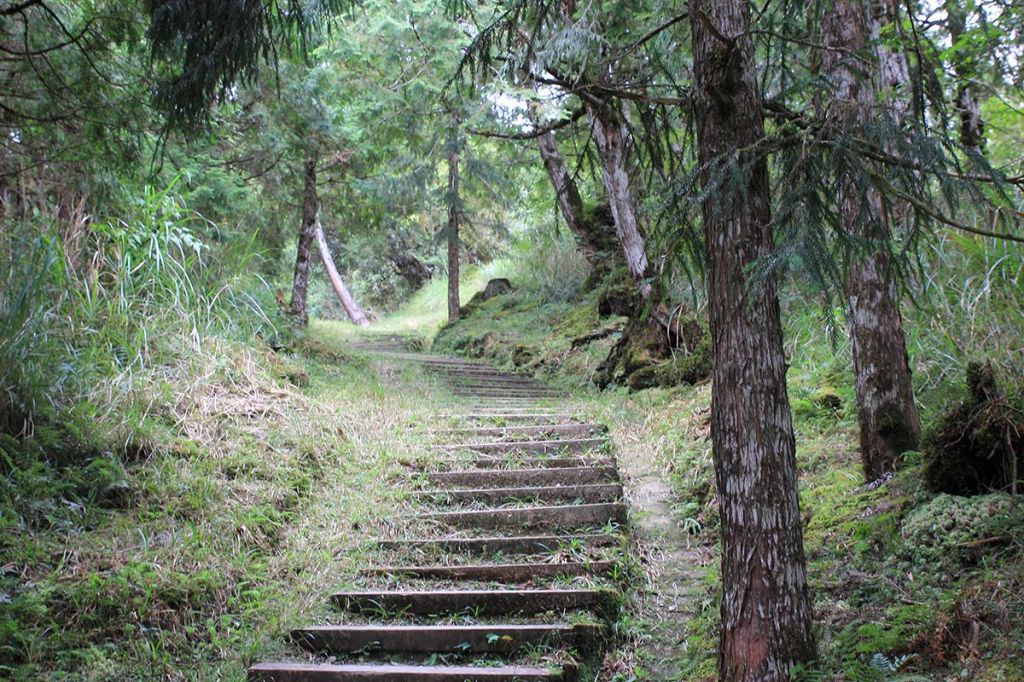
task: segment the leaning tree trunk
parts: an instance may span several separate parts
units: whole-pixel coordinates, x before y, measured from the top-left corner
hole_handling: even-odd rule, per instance
[[[582,254],[591,266],[596,267],[603,265],[602,260],[607,258],[609,249],[615,245],[610,230],[606,230],[606,222],[596,219],[588,221],[585,216],[584,205],[576,183],[567,169],[558,149],[553,133],[549,131],[537,138],[538,149],[546,171],[552,184],[560,211]]]
[[[449,176],[448,223],[447,227],[448,267],[448,321],[453,322],[459,319],[460,312],[459,267],[460,244],[459,229],[460,225],[459,188],[459,176],[458,172],[459,154],[453,143],[448,155]]]
[[[799,506],[794,436],[786,385],[786,365],[776,282],[769,280],[754,288],[749,277],[750,267],[773,252],[767,161],[743,152],[765,138],[762,98],[756,77],[755,51],[750,33],[749,3],[745,0],[693,0],[689,9],[693,40],[695,117],[698,125],[699,161],[704,169],[716,164],[743,164],[745,173],[718,168],[714,179],[707,172],[701,180],[706,186],[724,176],[729,179],[704,201],[702,209],[706,243],[709,307],[713,347],[712,437],[722,535],[722,570],[723,590],[719,656],[720,679],[726,682],[787,680],[794,664],[815,658]]]
[[[857,254],[851,262],[846,283],[847,312],[855,379],[862,465],[866,481],[873,481],[897,468],[901,453],[918,447],[922,427],[914,399],[895,276],[886,243],[892,238],[890,206],[876,187],[860,187],[854,177],[842,177],[839,183],[839,205],[845,231],[869,248],[866,254]],[[896,6],[889,0],[877,2],[869,18],[868,9],[860,0],[840,0],[822,19],[823,65],[831,80],[832,124],[855,131],[870,125],[879,113],[876,109],[881,93],[890,93],[888,111],[892,123],[899,127],[906,116],[904,106],[896,100],[909,81],[909,68],[904,54],[882,47],[877,50],[878,72],[865,78],[861,62],[852,63],[850,55],[862,54],[871,39],[877,39],[885,26],[896,19]]]
[[[644,237],[640,231],[630,188],[630,181],[626,159],[627,155],[628,133],[617,105],[609,101],[598,103],[587,103],[588,118],[601,160],[605,189],[613,217],[617,234],[630,274],[636,282],[643,300],[649,299],[652,293],[651,276]]]
[[[308,310],[307,306],[310,254],[314,237],[317,206],[317,197],[316,154],[309,153],[304,161],[304,190],[301,223],[297,248],[290,308],[290,314],[304,327],[308,322]]]
[[[354,324],[361,326],[367,326],[368,322],[366,314],[353,298],[337,270],[332,257],[318,217],[315,220],[315,228],[314,232],[322,262],[328,274],[333,287],[347,315]]]

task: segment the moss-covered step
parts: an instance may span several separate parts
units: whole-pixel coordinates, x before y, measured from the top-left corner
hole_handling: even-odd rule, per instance
[[[469,511],[438,512],[418,515],[419,519],[440,523],[455,528],[507,529],[511,528],[536,530],[557,529],[567,530],[574,529],[599,528],[613,522],[622,525],[626,522],[626,507],[620,503],[599,503],[597,504],[577,504]]]
[[[406,539],[379,541],[373,543],[380,549],[392,551],[405,551],[441,554],[461,553],[474,554],[501,554],[505,555],[551,553],[567,547],[586,549],[619,545],[622,541],[622,535],[607,533],[584,533],[577,534],[493,536],[495,537]]]
[[[542,668],[516,665],[502,666],[423,666],[384,664],[350,664],[346,665],[330,664],[270,663],[251,666],[248,673],[249,682],[578,682],[578,669],[574,666],[563,666],[559,668]]]
[[[437,486],[457,488],[489,488],[523,486],[539,486],[589,484],[605,482],[614,482],[618,480],[618,470],[612,466],[589,466],[581,467],[518,469],[472,469],[452,471],[432,472],[423,476]]]
[[[332,601],[338,608],[355,613],[394,613],[406,615],[434,615],[441,616],[469,612],[475,616],[488,615],[535,615],[540,613],[585,610],[605,616],[614,612],[619,596],[615,590],[603,589],[508,589],[462,590],[439,589],[416,591],[341,592],[332,595]]]
[[[521,584],[528,583],[535,579],[548,579],[562,577],[573,577],[587,575],[598,576],[610,574],[619,564],[611,559],[584,562],[572,561],[556,563],[542,562],[528,563],[416,566],[376,566],[360,570],[360,575],[367,576],[405,577],[420,579],[485,581],[510,584]]]
[[[342,654],[373,651],[388,654],[419,654],[442,653],[477,654],[509,654],[531,645],[565,646],[574,647],[585,646],[599,638],[604,628],[599,624],[499,624],[475,625],[327,625],[298,628],[291,632],[292,641],[308,651],[321,654]]]
[[[613,483],[600,484],[551,486],[519,487],[422,491],[414,494],[415,500],[436,504],[455,504],[476,502],[494,504],[508,503],[526,500],[545,502],[581,500],[590,503],[611,502],[621,499],[623,493],[621,484]]]

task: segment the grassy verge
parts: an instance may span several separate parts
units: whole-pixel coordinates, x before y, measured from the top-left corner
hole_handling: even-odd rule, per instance
[[[429,408],[426,390],[389,391],[391,382],[414,387],[421,379],[398,368],[339,350],[326,326],[314,329],[291,357],[228,344],[202,358],[213,366],[183,365],[151,399],[151,413],[139,422],[150,434],[131,456],[116,454],[118,443],[105,434],[91,434],[97,453],[84,459],[80,452],[64,466],[40,437],[3,442],[5,472],[0,549],[0,674],[11,679],[243,679],[247,664],[283,652],[285,631],[325,610],[329,591],[360,559],[360,542],[374,534],[397,493],[386,483],[401,459],[421,446],[421,438],[407,427]],[[86,433],[90,426],[85,416],[77,427]]]

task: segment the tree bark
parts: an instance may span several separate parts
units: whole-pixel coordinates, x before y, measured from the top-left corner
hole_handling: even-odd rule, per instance
[[[984,125],[977,93],[971,82],[971,69],[968,61],[963,54],[954,53],[953,66],[957,81],[957,89],[954,105],[960,119],[960,127],[959,132],[962,145],[970,152],[981,155],[984,150]],[[955,0],[946,0],[944,6],[947,16],[947,26],[952,44],[956,45],[966,29],[966,14],[961,3]]]
[[[459,318],[460,312],[459,270],[460,240],[459,234],[460,220],[459,193],[459,156],[454,140],[448,155],[449,181],[448,187],[449,197],[447,234],[448,260],[448,322],[454,322]]]
[[[307,305],[309,270],[311,247],[314,237],[317,206],[317,181],[316,168],[317,158],[315,153],[310,152],[306,157],[304,163],[304,189],[301,221],[297,248],[290,305],[290,313],[301,326],[308,325],[308,309]]]
[[[601,220],[586,220],[584,206],[580,193],[559,152],[553,132],[549,132],[537,138],[538,149],[554,191],[559,209],[583,256],[594,267],[601,265],[600,261],[608,256],[610,248],[617,248],[610,230],[606,230],[606,223]]]
[[[318,215],[315,219],[315,227],[314,232],[322,262],[328,274],[333,287],[347,315],[354,324],[361,326],[367,326],[368,322],[365,312],[354,300],[336,268],[323,232]]]
[[[617,104],[609,101],[598,103],[587,102],[588,120],[601,158],[604,184],[614,221],[617,235],[629,272],[636,282],[642,298],[647,301],[652,294],[651,275],[644,237],[640,231],[630,188],[630,180],[626,161],[629,136]]]
[[[875,186],[861,187],[854,177],[839,178],[839,205],[844,230],[868,247],[867,253],[856,255],[849,268],[846,285],[847,311],[856,388],[861,457],[865,480],[874,481],[897,468],[902,452],[917,448],[921,434],[921,422],[913,396],[910,367],[904,336],[895,275],[885,243],[892,238],[890,205]],[[824,47],[823,65],[831,80],[832,124],[853,129],[870,125],[880,113],[877,109],[880,98],[894,125],[901,126],[908,112],[898,93],[909,82],[909,66],[904,55],[881,46],[877,47],[878,72],[865,78],[861,64],[851,62],[849,55],[862,54],[871,39],[877,39],[887,23],[897,20],[896,7],[890,0],[881,0],[869,9],[859,0],[841,0],[823,17],[822,36]]]
[[[710,321],[713,347],[712,437],[722,535],[722,571],[723,589],[719,658],[721,681],[786,681],[794,664],[815,658],[799,506],[794,436],[786,385],[786,369],[777,285],[772,279],[754,289],[747,275],[750,266],[773,252],[767,161],[742,151],[765,137],[762,98],[757,81],[754,47],[750,34],[749,3],[745,0],[694,0],[690,5],[695,80],[694,97],[700,163],[705,169],[714,164],[744,164],[746,173],[717,172],[733,178],[703,202],[702,211],[706,243]],[[716,180],[706,173],[701,182],[706,186]]]

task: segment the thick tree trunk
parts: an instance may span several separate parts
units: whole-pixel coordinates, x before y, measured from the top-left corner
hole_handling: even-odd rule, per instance
[[[316,167],[317,159],[315,154],[309,153],[304,161],[304,189],[301,221],[297,248],[290,307],[290,314],[304,327],[308,322],[308,310],[307,306],[309,271],[311,247],[314,237],[317,206],[317,184]]]
[[[886,247],[880,246],[853,258],[846,283],[847,311],[855,378],[862,464],[866,481],[872,481],[897,468],[902,452],[918,447],[922,429],[912,390],[911,375],[893,269]],[[830,78],[833,125],[857,128],[867,126],[878,114],[879,95],[887,93],[886,107],[895,124],[901,124],[907,114],[898,91],[907,86],[910,71],[904,55],[880,46],[877,52],[879,67],[875,77],[864,78],[862,64],[850,62],[850,55],[862,53],[871,38],[877,39],[887,22],[896,20],[896,8],[886,0],[876,3],[870,16],[861,0],[841,0],[823,17],[822,40],[825,47],[822,64]],[[845,231],[863,242],[883,244],[892,237],[889,206],[876,187],[861,188],[853,177],[840,179],[839,204]]]
[[[967,59],[958,53],[954,55],[953,66],[957,81],[957,90],[954,108],[960,117],[960,141],[968,151],[981,155],[984,150],[984,125],[977,93],[971,82],[971,71]],[[944,6],[947,16],[947,26],[951,41],[955,45],[966,30],[966,14],[962,3],[957,0],[946,0]]]
[[[719,657],[720,679],[727,682],[787,680],[793,664],[815,658],[799,507],[794,435],[786,387],[786,368],[776,283],[770,281],[755,289],[747,277],[750,266],[773,251],[768,173],[764,158],[750,158],[740,151],[764,138],[762,98],[757,81],[754,48],[750,33],[749,3],[745,0],[693,0],[689,10],[693,40],[695,87],[694,91],[700,162],[705,168],[714,161],[747,164],[748,174],[731,174],[745,179],[742,187],[725,186],[705,200],[702,210],[707,252],[709,306],[713,348],[712,436],[722,534],[722,565],[723,593]]]
[[[600,105],[593,103],[587,103],[588,120],[601,158],[604,184],[614,221],[617,234],[629,272],[636,282],[643,299],[648,300],[652,293],[651,276],[644,237],[640,231],[630,188],[630,181],[627,164],[627,147],[629,138],[617,104],[603,101]]]
[[[458,151],[453,147],[449,152],[448,158],[449,174],[449,198],[447,236],[448,258],[448,322],[454,322],[459,318],[460,310],[459,269],[460,243],[459,244],[460,211],[458,195],[459,191],[459,179],[458,168],[459,158]]]
[[[314,232],[322,262],[328,274],[333,287],[347,315],[354,324],[361,326],[368,325],[367,317],[364,311],[354,300],[339,274],[333,260],[318,217],[315,220],[315,227]]]
[[[609,249],[616,245],[604,221],[600,220],[586,220],[583,202],[576,184],[568,170],[559,152],[553,133],[549,132],[537,138],[538,149],[549,178],[552,184],[560,211],[582,254],[593,267],[603,265],[602,260],[607,258]]]

